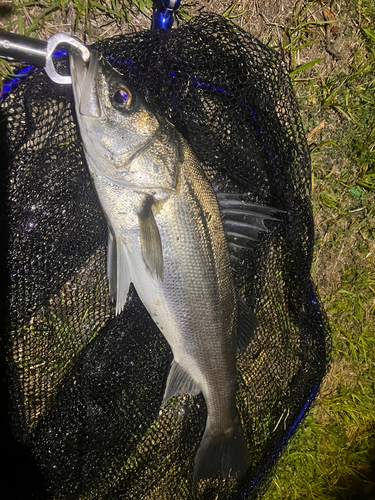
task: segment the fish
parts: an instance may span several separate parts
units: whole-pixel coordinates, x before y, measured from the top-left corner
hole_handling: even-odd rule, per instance
[[[110,295],[116,303],[116,314],[123,312],[131,282],[152,319],[171,347],[173,358],[162,402],[164,406],[170,398],[184,394],[196,395],[202,392],[207,408],[205,429],[194,459],[193,486],[200,480],[217,476],[238,479],[244,476],[250,464],[250,457],[236,402],[237,373],[236,358],[238,348],[245,349],[258,325],[255,314],[236,294],[230,262],[239,258],[236,252],[257,236],[259,231],[267,231],[264,221],[273,217],[270,209],[247,204],[235,194],[217,192],[210,183],[199,161],[187,141],[168,120],[151,109],[149,105],[104,57],[92,49],[88,66],[74,49],[70,53],[70,67],[77,122],[88,167],[108,228],[107,269]]]

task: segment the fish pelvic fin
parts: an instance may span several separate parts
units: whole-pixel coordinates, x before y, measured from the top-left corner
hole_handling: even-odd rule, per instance
[[[185,393],[193,395],[198,395],[201,391],[199,387],[186,371],[175,361],[173,361],[168,377],[165,391],[162,404],[163,406],[171,398],[175,396],[181,395]]]
[[[112,302],[115,302],[117,297],[117,257],[116,240],[111,230],[109,230],[108,235],[107,258],[107,273],[109,289],[109,295]]]
[[[146,199],[142,209],[138,214],[138,219],[140,231],[142,256],[145,263],[151,274],[163,281],[164,268],[162,246],[160,235],[152,209],[154,201],[152,197],[148,196]]]
[[[247,347],[254,336],[254,333],[259,324],[258,320],[255,314],[250,307],[246,304],[244,300],[240,298],[237,302],[238,317],[237,324],[237,346],[240,351],[244,351]]]
[[[238,414],[236,419],[233,423],[231,427],[219,434],[213,431],[210,417],[207,418],[206,428],[201,442],[195,457],[193,480],[193,490],[195,490],[199,480],[214,477],[220,475],[224,478],[240,479],[246,472],[250,463],[250,459],[246,442]]]
[[[126,248],[121,238],[113,235],[111,231],[109,231],[107,257],[107,273],[109,285],[109,294],[111,299],[116,301],[116,314],[120,314],[122,311],[126,302],[131,279]]]

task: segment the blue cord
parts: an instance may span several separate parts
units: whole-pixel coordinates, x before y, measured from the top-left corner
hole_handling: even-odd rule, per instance
[[[174,20],[174,12],[180,7],[181,0],[155,0],[153,8],[154,10],[152,18],[152,29],[164,29],[168,30],[172,27]]]

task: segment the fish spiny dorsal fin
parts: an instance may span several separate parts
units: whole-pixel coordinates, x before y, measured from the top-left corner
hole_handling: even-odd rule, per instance
[[[138,214],[138,219],[140,231],[142,256],[145,263],[151,274],[163,281],[163,275],[164,269],[163,260],[162,245],[160,235],[152,209],[152,207],[154,200],[150,195],[146,199],[142,209]]]
[[[109,285],[109,294],[111,299],[116,301],[116,314],[120,314],[122,311],[126,302],[128,292],[131,281],[126,248],[121,238],[113,235],[109,230],[107,257],[107,273]]]
[[[201,391],[197,384],[193,380],[189,375],[177,362],[173,361],[168,377],[165,391],[162,404],[164,405],[170,398],[186,393],[188,394],[195,395],[199,394]]]
[[[240,351],[244,351],[247,347],[254,336],[254,333],[259,324],[258,320],[255,314],[252,310],[242,299],[238,299],[237,304],[238,315],[237,324],[237,346]]]
[[[281,213],[279,210],[265,206],[247,203],[241,200],[244,195],[232,193],[219,192],[215,190],[223,221],[227,241],[229,248],[231,260],[235,260],[239,259],[241,250],[248,247],[250,241],[259,242],[259,233],[267,233],[271,231],[265,225],[265,220],[277,221],[281,220],[271,215]]]

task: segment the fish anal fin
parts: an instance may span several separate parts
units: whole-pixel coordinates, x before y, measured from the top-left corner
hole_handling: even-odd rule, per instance
[[[252,310],[242,299],[238,299],[237,304],[238,313],[237,328],[237,346],[240,351],[244,351],[247,347],[254,336],[254,333],[259,324],[258,320],[255,314]]]
[[[179,395],[185,394],[198,395],[201,391],[199,387],[186,371],[175,361],[173,361],[168,377],[165,391],[162,404],[163,405],[171,398]]]
[[[146,199],[142,209],[138,214],[138,219],[140,231],[142,256],[145,263],[151,274],[151,275],[155,275],[163,282],[164,267],[163,260],[162,245],[160,235],[154,215],[152,210],[152,206],[154,202],[153,198],[149,195]]]

